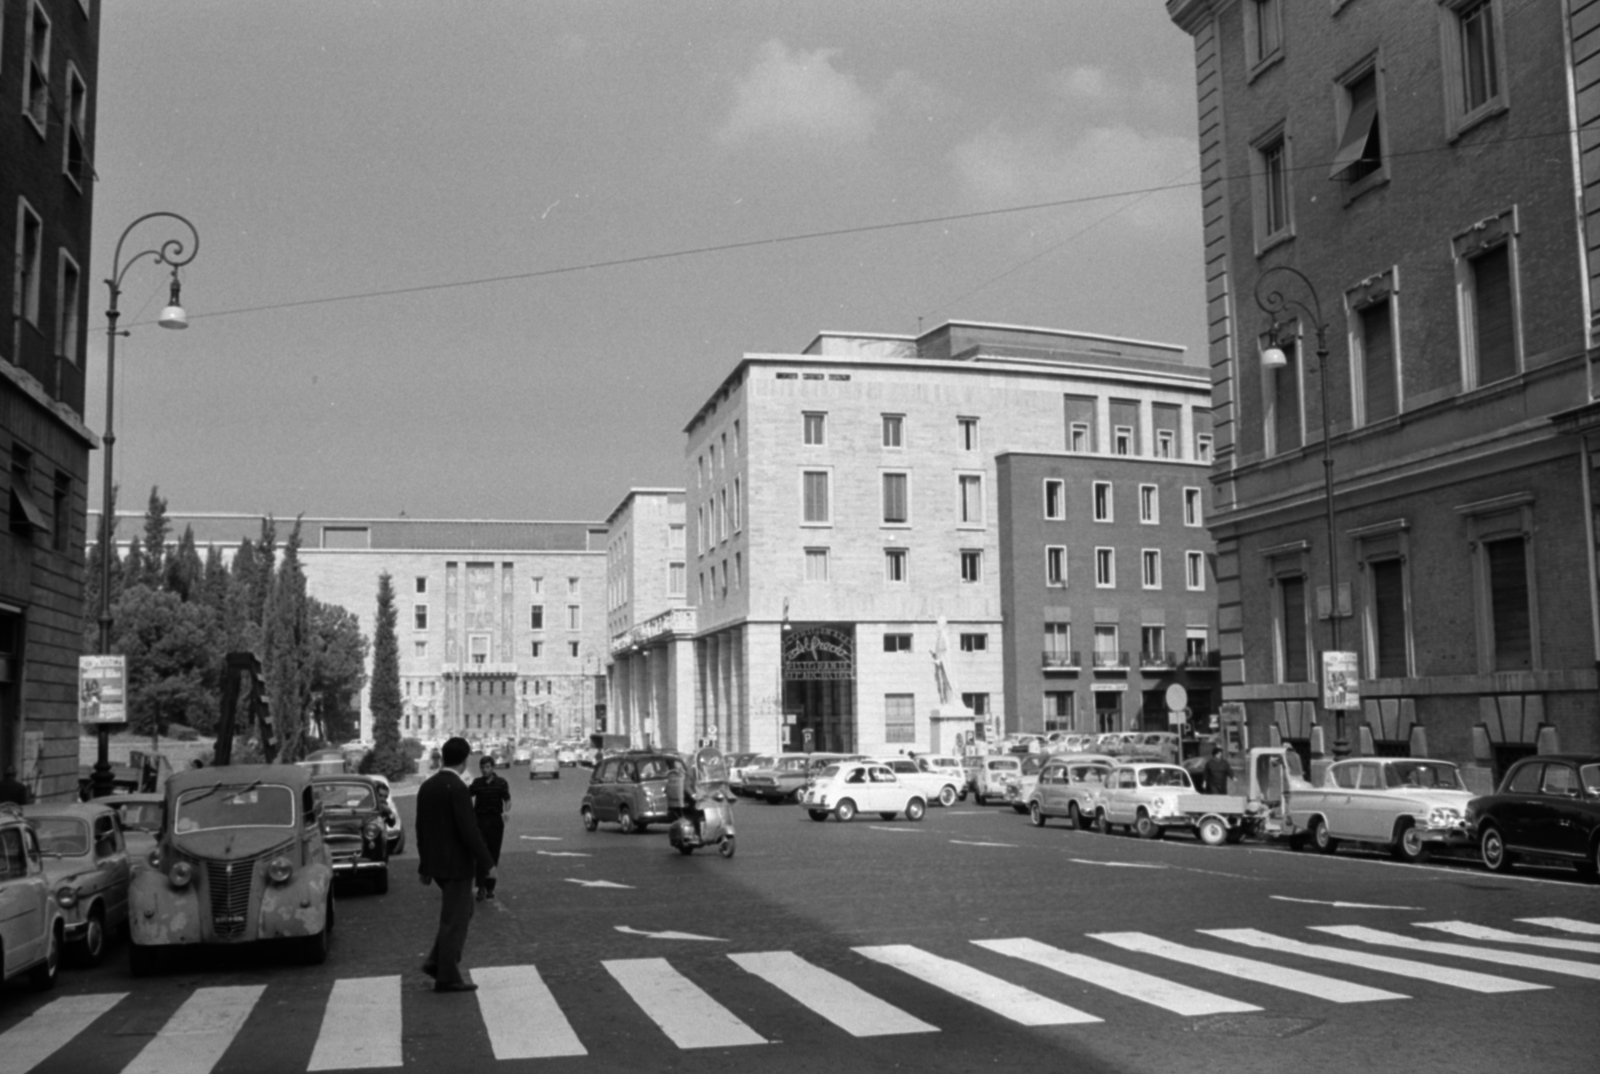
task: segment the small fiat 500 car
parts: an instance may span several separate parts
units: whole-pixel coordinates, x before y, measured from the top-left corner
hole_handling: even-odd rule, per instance
[[[114,795],[96,800],[118,811],[124,842],[131,865],[135,869],[143,867],[158,844],[165,813],[165,796],[157,793],[132,793]]]
[[[1170,828],[1192,829],[1195,821],[1180,809],[1180,797],[1196,792],[1189,774],[1182,766],[1154,763],[1120,764],[1111,770],[1096,803],[1096,821],[1099,832],[1106,835],[1118,824],[1126,826],[1142,838],[1158,839]]]
[[[670,818],[666,789],[667,777],[675,770],[682,771],[686,767],[684,758],[677,754],[663,751],[631,751],[605,757],[595,768],[580,808],[580,814],[585,830],[594,831],[601,822],[616,822],[623,833],[643,832],[650,823],[664,822]]]
[[[47,875],[37,835],[24,819],[18,806],[0,803],[0,982],[25,974],[36,988],[44,991],[54,986],[65,941],[65,919]]]
[[[314,777],[312,782],[317,803],[321,807],[324,838],[336,878],[358,878],[370,881],[376,894],[387,894],[389,878],[389,845],[388,830],[378,798],[377,784],[371,777],[356,775]]]
[[[1600,753],[1531,756],[1519,760],[1508,770],[1497,793],[1472,799],[1468,807],[1468,822],[1473,826],[1484,865],[1493,871],[1507,871],[1521,857],[1537,857],[1568,862],[1591,880],[1600,874]]]
[[[870,758],[872,764],[880,764],[891,769],[904,787],[921,795],[928,802],[937,802],[944,807],[953,806],[959,798],[961,785],[953,771],[942,772],[923,768],[913,759],[908,757]]]
[[[101,802],[28,805],[23,814],[36,833],[53,896],[63,911],[67,949],[82,963],[93,966],[104,956],[108,935],[122,932],[127,924],[131,865],[122,838],[117,811]]]
[[[558,750],[550,746],[535,746],[530,749],[529,772],[529,780],[544,776],[559,779],[561,774]]]
[[[1008,785],[1014,786],[1021,781],[1021,758],[1015,755],[989,755],[980,758],[971,770],[973,795],[978,805],[985,805],[990,798],[1005,800]]]
[[[333,867],[322,832],[321,815],[308,769],[293,765],[238,765],[186,770],[174,774],[166,783],[167,819],[152,867],[138,871],[131,884],[130,971],[137,977],[157,971],[166,952],[183,945],[229,945],[279,940],[297,948],[302,960],[316,965],[326,960],[334,925]]]
[[[964,801],[969,793],[969,782],[968,775],[964,767],[962,758],[947,754],[919,754],[914,757],[918,767],[921,771],[938,773],[948,779],[957,789],[957,798]]]
[[[1067,818],[1075,829],[1083,829],[1086,818],[1095,817],[1096,802],[1103,789],[1107,775],[1117,763],[1110,755],[1064,755],[1052,757],[1041,771],[1034,787],[1026,801],[1031,822],[1036,826],[1043,826],[1050,817]]]
[[[798,798],[812,820],[823,821],[832,815],[842,822],[850,821],[858,812],[872,812],[887,820],[895,819],[902,811],[910,821],[922,821],[926,811],[927,799],[920,793],[899,780],[888,765],[876,762],[851,761],[827,765]]]

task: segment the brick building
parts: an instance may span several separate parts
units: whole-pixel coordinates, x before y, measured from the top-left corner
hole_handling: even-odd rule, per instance
[[[1243,703],[1252,738],[1291,740],[1309,753],[1423,752],[1469,764],[1475,786],[1486,786],[1515,756],[1545,748],[1600,749],[1596,665],[1600,652],[1593,498],[1595,202],[1593,151],[1580,157],[1578,132],[1596,127],[1593,72],[1600,4],[1454,0],[1420,3],[1167,0],[1169,16],[1195,39],[1217,454],[1210,525],[1217,543],[1224,698]],[[1338,648],[1358,654],[1360,708],[1340,716],[1321,707],[1319,652]],[[1277,335],[1255,296],[1262,286],[1308,304],[1280,314]],[[1326,419],[1335,486],[1331,549],[1322,463]],[[1282,343],[1288,365],[1269,369],[1260,359],[1272,342]],[[1318,302],[1327,350],[1325,373],[1318,362]]]
[[[9,270],[0,276],[0,307],[10,314],[0,335],[0,446],[8,521],[0,533],[0,764],[14,765],[40,796],[58,796],[76,792],[78,764],[76,689],[84,574],[84,519],[89,451],[99,443],[83,422],[86,375],[87,283],[92,220],[93,160],[100,9],[96,0],[6,0],[0,15],[0,198],[0,247],[13,255]]]

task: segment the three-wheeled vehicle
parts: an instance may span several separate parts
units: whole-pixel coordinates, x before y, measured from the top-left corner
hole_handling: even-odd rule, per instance
[[[715,846],[722,857],[730,858],[735,854],[736,836],[733,820],[733,798],[724,757],[713,747],[700,749],[692,758],[690,765],[671,774],[668,779],[668,801],[674,815],[669,834],[670,844],[685,856],[702,847]]]

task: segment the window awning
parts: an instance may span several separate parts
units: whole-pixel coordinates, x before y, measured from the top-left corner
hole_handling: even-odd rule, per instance
[[[52,529],[46,517],[34,503],[28,491],[13,484],[11,491],[11,514],[13,519],[22,518],[30,528],[48,534]]]
[[[1369,98],[1356,105],[1347,122],[1343,139],[1335,155],[1329,175],[1329,179],[1337,179],[1347,170],[1364,159],[1376,161],[1378,156],[1376,152],[1369,152],[1369,145],[1376,135],[1378,114],[1376,99]]]

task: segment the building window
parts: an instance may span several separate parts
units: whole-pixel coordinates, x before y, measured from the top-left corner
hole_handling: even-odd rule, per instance
[[[9,522],[11,531],[29,536],[34,528],[43,528],[44,518],[35,505],[32,496],[33,454],[13,440],[10,467],[11,489]]]
[[[1400,387],[1398,337],[1395,321],[1398,312],[1395,271],[1391,269],[1367,279],[1346,293],[1355,391],[1355,420],[1358,425],[1369,425],[1394,416],[1399,412]]]
[[[1252,77],[1258,71],[1282,56],[1283,38],[1281,0],[1249,0],[1245,5],[1245,28],[1247,44],[1247,57]]]
[[[413,609],[414,613],[414,629],[419,630],[424,630],[428,629],[428,606],[425,604],[416,604]]]
[[[982,652],[987,651],[987,633],[960,633],[959,638],[959,646],[961,652]]]
[[[1305,578],[1301,576],[1286,576],[1275,579],[1280,596],[1277,603],[1280,649],[1278,656],[1280,682],[1309,682],[1309,648]]]
[[[898,449],[904,447],[904,416],[896,414],[883,414],[882,419],[882,446],[891,449]]]
[[[1148,667],[1160,667],[1169,665],[1172,661],[1165,650],[1165,632],[1163,626],[1141,626],[1141,665]]]
[[[1159,499],[1157,486],[1143,483],[1139,488],[1140,520],[1142,524],[1159,524]]]
[[[802,471],[803,523],[813,525],[826,525],[831,523],[830,502],[830,473],[826,471]]]
[[[885,549],[885,575],[886,581],[894,583],[902,583],[908,581],[908,554],[907,550],[900,548]]]
[[[579,657],[580,653],[580,643],[577,641],[569,641],[568,645],[570,657],[575,658]]]
[[[1067,585],[1068,570],[1066,548],[1062,546],[1046,546],[1046,577],[1047,585],[1062,587]]]
[[[911,743],[915,741],[915,699],[913,694],[886,694],[884,698],[885,710],[885,743]]]
[[[829,581],[829,553],[827,548],[807,548],[805,552],[805,581],[809,582],[822,583]]]
[[[1101,588],[1115,588],[1115,549],[1102,547],[1095,549],[1096,579],[1096,587]]]
[[[725,487],[718,495],[718,512],[717,521],[719,542],[726,541],[731,534],[731,529],[728,505],[728,492]]]
[[[542,595],[543,585],[543,577],[533,577],[531,580],[531,592],[534,597],[538,597]]]
[[[908,653],[912,651],[912,635],[908,633],[884,633],[883,638],[883,651],[887,653],[903,652]]]
[[[568,587],[569,595],[575,597],[580,594],[581,586],[581,579],[577,577],[568,577]]]
[[[1090,443],[1088,423],[1074,422],[1069,425],[1068,438],[1068,450],[1075,453],[1086,453],[1092,450]]]
[[[1464,387],[1472,389],[1514,376],[1519,370],[1520,334],[1518,328],[1519,313],[1515,285],[1514,248],[1509,234],[1503,232],[1498,241],[1469,252],[1458,260],[1458,291],[1463,308]]]
[[[418,594],[426,594],[428,591],[428,581],[426,576],[417,576],[414,580],[414,592]]]
[[[1053,665],[1060,666],[1068,661],[1071,651],[1070,623],[1062,621],[1045,621],[1044,626],[1044,655]]]
[[[1406,609],[1403,560],[1397,558],[1368,562],[1366,571],[1371,587],[1372,666],[1378,678],[1401,678],[1409,675],[1408,642],[1408,618]]]
[[[87,171],[87,141],[86,134],[87,92],[85,83],[75,65],[69,63],[65,87],[66,97],[63,110],[64,144],[63,172],[81,190]]]
[[[1300,349],[1293,341],[1286,341],[1279,344],[1287,362],[1284,366],[1262,372],[1272,381],[1266,396],[1268,407],[1265,424],[1267,436],[1266,453],[1270,455],[1284,454],[1298,449],[1303,444],[1303,435],[1300,363]]]
[[[703,555],[707,549],[709,541],[709,536],[707,526],[707,510],[705,504],[697,505],[696,512],[697,534],[697,553]]]
[[[680,597],[686,595],[686,564],[682,562],[670,562],[669,567],[669,596]]]
[[[1507,538],[1485,541],[1483,545],[1488,578],[1489,621],[1493,654],[1493,671],[1529,670],[1534,666],[1526,546],[1525,538],[1518,534]]]
[[[418,640],[413,643],[413,651],[415,659],[426,659],[428,650],[428,643],[424,640]]]
[[[1281,125],[1253,146],[1255,168],[1252,177],[1256,247],[1258,253],[1292,234],[1290,172],[1287,154],[1287,144]]]
[[[1195,487],[1185,487],[1183,491],[1184,509],[1184,525],[1191,527],[1199,527],[1203,525],[1202,506],[1202,489]]]
[[[41,137],[47,137],[49,110],[49,71],[51,52],[51,24],[40,3],[31,4],[25,27],[24,53],[25,65],[22,75],[22,110],[32,123]]]
[[[742,480],[736,476],[732,484],[731,505],[730,509],[732,530],[735,534],[742,530]]]
[[[1096,522],[1114,522],[1113,511],[1113,500],[1112,483],[1105,481],[1096,481],[1093,485],[1093,517]]]
[[[1157,430],[1156,435],[1156,457],[1166,459],[1174,458],[1175,433],[1170,430]]]
[[[535,604],[530,607],[530,629],[535,630],[544,630],[544,605]]]
[[[1185,564],[1186,586],[1189,591],[1203,591],[1205,587],[1205,575],[1204,554],[1199,551],[1186,551],[1185,556]]]
[[[1353,195],[1367,188],[1367,180],[1380,181],[1386,174],[1383,156],[1382,120],[1378,76],[1375,64],[1369,63],[1358,73],[1344,81],[1341,87],[1341,103],[1344,122],[1339,144],[1330,171],[1330,178],[1343,181],[1348,194]]]
[[[742,552],[736,552],[734,556],[734,566],[733,587],[736,591],[742,589]]]
[[[682,553],[686,549],[685,530],[685,525],[680,523],[668,525],[668,551]]]
[[[960,555],[960,562],[961,582],[966,583],[977,583],[982,581],[982,552],[978,550],[961,550]]]
[[[581,630],[581,605],[572,604],[567,606],[567,629],[571,631]]]
[[[882,516],[884,524],[901,525],[909,523],[909,497],[908,493],[909,475],[905,473],[883,473],[882,478]]]
[[[973,452],[978,451],[980,447],[979,434],[979,419],[975,417],[959,417],[958,421],[960,445],[962,451]]]
[[[1059,479],[1046,479],[1043,484],[1044,518],[1054,520],[1060,520],[1065,518],[1065,482]]]
[[[1096,667],[1124,667],[1125,661],[1119,647],[1119,627],[1114,624],[1098,624],[1094,627],[1095,653],[1094,663]]]
[[[41,220],[24,199],[19,198],[18,207],[13,296],[13,312],[19,312],[24,319],[35,326],[39,325],[42,230]]]
[[[1132,454],[1133,431],[1131,427],[1123,426],[1114,427],[1113,446],[1114,454],[1124,456]]]
[[[958,476],[958,521],[965,525],[982,525],[984,521],[984,507],[981,475],[963,474]]]
[[[805,412],[803,416],[803,443],[807,445],[819,446],[825,444],[826,428],[826,414],[819,412]]]
[[[530,649],[530,655],[534,658],[539,658],[542,653],[542,641],[535,640],[531,642]]]
[[[1070,691],[1044,691],[1043,696],[1043,718],[1045,731],[1070,731],[1074,729],[1074,694]]]
[[[1212,462],[1213,446],[1213,438],[1211,434],[1197,434],[1195,446],[1196,460],[1202,463],[1208,464]]]
[[[1452,135],[1458,134],[1481,119],[1504,110],[1506,103],[1502,48],[1502,6],[1499,0],[1447,0],[1441,6],[1441,16],[1445,21],[1443,66],[1450,110]]]
[[[698,586],[698,604],[701,606],[707,606],[707,595],[706,576],[703,571],[698,574],[697,588]]]
[[[1155,549],[1142,549],[1141,554],[1141,580],[1142,588],[1152,590],[1161,589],[1161,560],[1160,551]]]
[[[58,263],[57,300],[55,335],[55,354],[75,364],[78,360],[81,277],[79,266],[66,250],[60,250]]]
[[[981,692],[962,692],[961,697],[963,705],[976,716],[983,717],[989,714],[989,694]]]
[[[1185,633],[1185,664],[1193,666],[1208,666],[1209,650],[1210,650],[1208,629],[1202,627],[1187,627]]]

